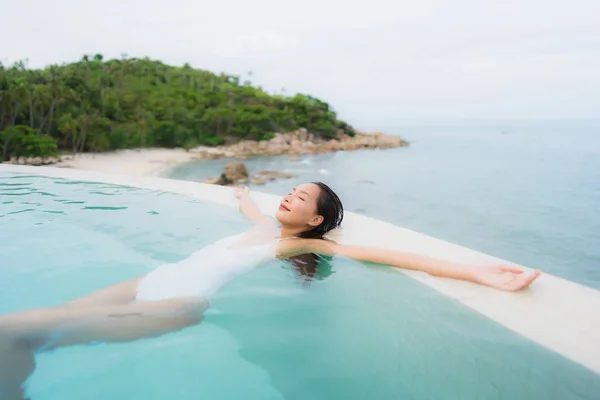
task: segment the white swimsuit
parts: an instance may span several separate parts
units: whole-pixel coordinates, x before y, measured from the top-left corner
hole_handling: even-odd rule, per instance
[[[153,301],[179,297],[195,297],[199,296],[208,298],[226,283],[239,276],[250,271],[259,266],[275,259],[275,247],[277,242],[274,240],[266,244],[252,245],[241,247],[230,247],[234,242],[243,236],[242,234],[227,237],[209,245],[194,253],[187,258],[178,262],[159,266],[144,277],[139,284],[136,299],[142,301]]]

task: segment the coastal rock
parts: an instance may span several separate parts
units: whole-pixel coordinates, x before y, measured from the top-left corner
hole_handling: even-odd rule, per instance
[[[60,163],[60,158],[52,157],[47,158],[35,157],[13,157],[9,162],[10,164],[25,165],[37,166],[46,165],[50,165]]]
[[[251,181],[253,184],[262,185],[270,181],[278,179],[289,179],[295,177],[295,175],[287,173],[276,171],[271,171],[265,170],[267,171],[262,171],[253,176]]]
[[[225,157],[225,154],[222,152],[201,152],[203,153],[197,153],[199,154],[193,158],[197,159],[220,159]]]
[[[296,175],[290,173],[275,171],[270,171],[266,170],[268,171],[261,171],[258,175],[267,179],[273,180],[276,179],[288,179],[296,177]]]
[[[215,178],[208,178],[202,181],[205,183],[229,186],[250,182],[257,185],[262,185],[270,181],[277,179],[287,179],[295,177],[295,175],[283,172],[266,170],[256,174],[250,179],[246,166],[242,163],[237,162],[233,162],[226,165],[221,175]]]
[[[191,150],[195,152],[198,158],[214,159],[219,158],[244,158],[254,156],[268,156],[285,155],[294,156],[342,151],[349,151],[363,149],[383,149],[408,146],[408,142],[395,135],[387,135],[380,132],[372,133],[365,133],[357,132],[354,137],[339,133],[337,138],[328,139],[320,138],[304,129],[300,129],[296,131],[284,133],[278,133],[271,139],[267,141],[259,141],[243,140],[233,144],[218,146],[214,148],[199,148]]]
[[[202,182],[207,183],[222,185],[231,185],[244,183],[248,182],[249,178],[248,170],[244,164],[239,162],[231,162],[226,165],[221,175],[217,178],[208,178]]]
[[[221,184],[220,181],[220,177],[216,177],[218,178],[208,178],[202,181],[203,183],[214,184]]]
[[[249,176],[249,174],[245,164],[238,162],[233,162],[226,165],[222,175],[228,180],[232,181],[236,181],[247,180]]]

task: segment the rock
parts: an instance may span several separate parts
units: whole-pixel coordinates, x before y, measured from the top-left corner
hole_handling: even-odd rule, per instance
[[[408,142],[395,135],[386,135],[380,132],[372,133],[357,132],[355,136],[349,136],[340,131],[337,137],[328,139],[318,137],[304,129],[299,129],[295,131],[284,133],[278,133],[271,139],[267,141],[261,141],[243,140],[236,143],[218,146],[213,148],[197,148],[190,151],[196,153],[198,158],[206,159],[225,158],[233,158],[244,159],[251,156],[264,156],[287,155],[293,156],[333,152],[345,150],[356,150],[368,148],[379,149],[408,146]]]
[[[278,134],[267,142],[264,142],[272,145],[281,146],[289,144],[285,137],[282,134]]]
[[[275,171],[271,171],[265,170],[267,171],[262,171],[255,175],[254,178],[255,179],[270,181],[277,179],[287,179],[295,177],[295,175],[287,173]]]
[[[208,178],[202,181],[202,183],[215,184],[219,184],[220,178],[216,178],[212,177],[214,178]]]
[[[249,177],[248,171],[246,167],[243,163],[239,162],[231,162],[225,166],[224,170],[221,177],[227,184],[240,182],[247,181]]]
[[[244,183],[248,182],[249,178],[248,170],[244,164],[239,162],[231,162],[226,165],[221,175],[217,178],[209,178],[203,181],[205,183],[209,183],[223,185],[231,185]]]
[[[57,164],[61,162],[61,158],[51,157],[47,158],[37,157],[13,157],[7,162],[9,163],[19,165],[28,165],[35,166],[48,165]]]
[[[224,153],[220,152],[210,152],[198,151],[200,152],[196,152],[196,154],[194,157],[195,160],[212,159],[217,159],[224,158]]]
[[[295,177],[295,175],[287,173],[275,171],[261,171],[254,176],[251,180],[252,183],[258,185],[263,185],[268,182],[278,179],[287,179]]]
[[[251,183],[257,185],[262,185],[266,184],[266,180],[260,178],[256,178],[256,177],[251,179]]]
[[[226,186],[236,185],[249,182],[258,185],[262,185],[270,181],[277,179],[287,179],[295,177],[295,175],[277,171],[262,171],[258,173],[250,179],[246,166],[242,163],[236,162],[232,162],[226,165],[221,175],[216,178],[208,178],[202,181],[204,183],[214,184]]]

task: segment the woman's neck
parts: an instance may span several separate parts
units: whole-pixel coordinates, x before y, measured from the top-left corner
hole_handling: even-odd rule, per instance
[[[301,234],[307,230],[303,228],[296,228],[290,227],[280,226],[280,235],[279,233],[280,238],[284,239],[295,238],[300,237]]]

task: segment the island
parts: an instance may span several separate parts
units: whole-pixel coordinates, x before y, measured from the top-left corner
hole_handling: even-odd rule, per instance
[[[211,158],[310,154],[343,150],[402,147],[409,144],[398,135],[359,132],[349,123],[338,118],[337,113],[327,102],[306,94],[269,93],[261,87],[252,84],[250,71],[246,78],[194,68],[188,64],[178,67],[147,58],[130,58],[124,54],[121,58],[106,60],[101,54],[86,55],[76,62],[37,69],[28,68],[24,60],[10,66],[0,65],[0,156],[3,162],[38,165],[47,164],[84,169],[106,160],[107,168],[117,160],[143,161],[156,167],[205,158]],[[142,174],[149,174],[150,167],[140,169]]]

